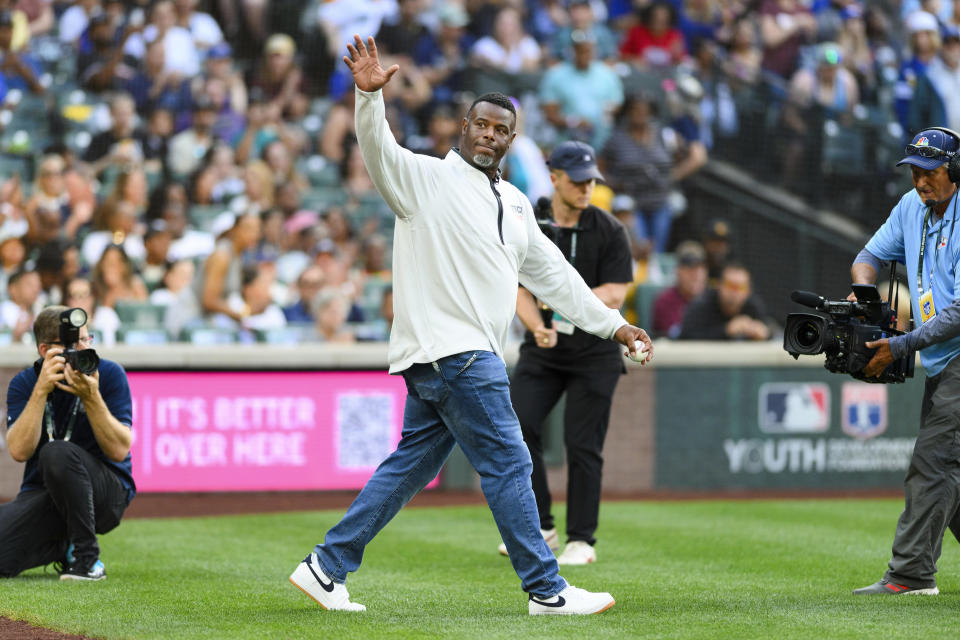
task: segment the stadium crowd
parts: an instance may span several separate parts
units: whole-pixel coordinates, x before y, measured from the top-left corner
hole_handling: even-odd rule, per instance
[[[387,116],[398,142],[418,152],[442,157],[456,144],[462,115],[474,96],[489,89],[510,93],[521,110],[520,132],[505,162],[506,174],[533,201],[552,192],[544,157],[562,140],[583,140],[595,146],[606,182],[595,191],[594,204],[614,213],[630,229],[636,286],[673,284],[673,302],[658,305],[669,318],[649,318],[661,336],[684,337],[677,308],[723,285],[723,254],[717,262],[709,243],[733,233],[722,221],[678,235],[675,222],[684,212],[683,183],[712,157],[740,159],[743,168],[804,194],[822,166],[854,165],[848,133],[880,128],[900,147],[909,135],[930,122],[960,128],[960,0],[656,0],[209,0],[1,0],[0,16],[0,337],[29,343],[34,317],[46,303],[84,307],[92,317],[91,333],[105,344],[186,341],[197,343],[386,340],[392,319],[391,258],[394,218],[368,177],[355,140],[353,79],[340,57],[354,33],[375,35],[386,63],[401,67],[386,93]],[[626,305],[658,315],[657,304],[631,292]],[[749,295],[749,278],[731,286],[731,295]],[[858,159],[865,175],[874,169],[864,157]],[[674,253],[679,240],[696,241]]]

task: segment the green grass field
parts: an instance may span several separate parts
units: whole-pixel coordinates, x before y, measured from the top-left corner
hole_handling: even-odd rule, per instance
[[[601,615],[581,617],[533,617],[526,615],[526,597],[506,559],[496,555],[497,533],[486,507],[406,508],[368,548],[362,569],[348,581],[352,599],[368,606],[365,615],[324,611],[286,581],[289,574],[341,512],[321,512],[187,519],[129,520],[100,540],[109,578],[101,583],[60,583],[53,573],[33,570],[16,579],[0,582],[0,614],[47,627],[108,638],[484,638],[724,638],[794,638],[953,637],[956,633],[955,615],[960,603],[959,551],[950,534],[945,543],[939,596],[854,598],[849,591],[879,579],[885,567],[901,500],[801,500],[791,501],[605,503],[602,508],[598,564],[561,572],[575,586],[612,592],[618,605]]]

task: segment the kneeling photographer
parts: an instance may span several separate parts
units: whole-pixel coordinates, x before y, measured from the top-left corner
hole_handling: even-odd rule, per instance
[[[32,366],[19,372],[10,383],[7,398],[8,448],[15,461],[26,461],[21,491],[13,501],[0,506],[0,576],[12,577],[27,569],[51,563],[62,565],[60,580],[100,580],[106,576],[96,536],[116,528],[136,489],[131,473],[132,413],[131,397],[125,370],[115,362],[100,359],[91,348],[84,310],[51,305],[39,313],[33,327],[40,359]]]
[[[937,594],[935,575],[946,527],[960,540],[960,410],[960,279],[960,241],[956,228],[958,213],[957,184],[960,180],[960,136],[953,131],[932,127],[917,134],[905,150],[906,155],[897,165],[909,164],[915,189],[905,194],[854,261],[851,271],[854,284],[873,284],[883,260],[905,263],[916,329],[905,334],[868,342],[865,346],[877,349],[863,371],[866,377],[879,377],[890,364],[918,350],[927,375],[921,408],[919,433],[905,480],[905,506],[897,525],[888,572],[877,583],[854,591],[854,595],[918,593]]]

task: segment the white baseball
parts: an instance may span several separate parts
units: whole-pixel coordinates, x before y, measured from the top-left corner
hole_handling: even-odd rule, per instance
[[[636,354],[627,353],[628,357],[633,361],[643,363],[646,359],[646,345],[641,342],[638,339],[635,343]]]

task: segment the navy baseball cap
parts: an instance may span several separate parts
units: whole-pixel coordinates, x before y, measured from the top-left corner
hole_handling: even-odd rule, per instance
[[[905,150],[906,155],[896,166],[910,164],[926,170],[935,170],[946,162],[950,158],[936,151],[951,152],[957,152],[960,147],[960,140],[943,131],[932,129],[927,129],[916,134]]]
[[[595,151],[590,145],[579,141],[566,141],[555,147],[547,162],[551,169],[561,170],[567,173],[570,179],[575,182],[585,182],[592,179],[603,180],[603,176],[598,170]]]

